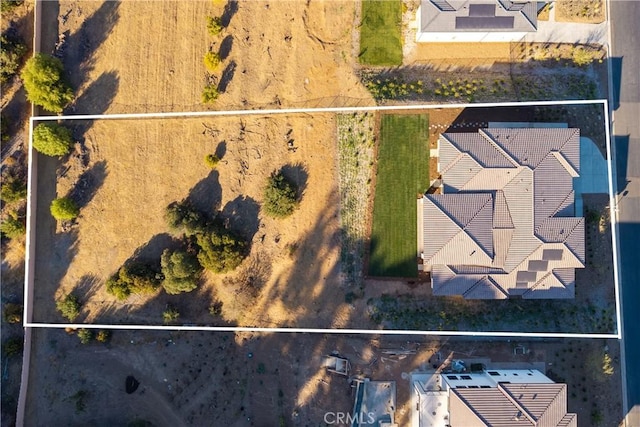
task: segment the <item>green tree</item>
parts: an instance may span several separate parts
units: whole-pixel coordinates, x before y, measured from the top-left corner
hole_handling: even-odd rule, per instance
[[[291,215],[298,205],[298,202],[296,194],[297,190],[296,186],[285,177],[280,171],[272,174],[269,178],[264,190],[264,210],[267,215],[274,218],[283,218]]]
[[[9,357],[20,354],[23,349],[23,340],[18,337],[12,337],[5,340],[2,344],[2,352],[5,357]]]
[[[61,156],[67,154],[70,150],[73,143],[71,130],[63,126],[53,123],[41,123],[34,128],[33,133],[33,147],[40,153],[50,156]]]
[[[98,342],[105,343],[110,339],[111,335],[110,331],[106,330],[99,330],[96,335],[96,339]]]
[[[179,318],[180,314],[178,310],[172,307],[168,307],[162,314],[164,323],[167,324],[174,322]]]
[[[79,300],[74,294],[68,294],[63,298],[56,302],[56,309],[60,312],[62,316],[71,321],[75,320],[79,316],[80,312],[81,304]]]
[[[218,98],[219,94],[219,92],[217,88],[214,84],[209,84],[203,89],[202,94],[202,102],[206,104],[211,103],[212,103]]]
[[[231,232],[220,227],[215,227],[211,229],[196,235],[197,243],[200,248],[197,256],[200,263],[204,268],[215,273],[223,273],[233,270],[238,267],[246,256],[248,251],[248,244],[243,239]]]
[[[93,337],[93,333],[92,331],[88,329],[82,328],[77,331],[77,335],[80,340],[81,344],[87,344],[91,341]]]
[[[210,34],[210,35],[215,36],[219,35],[221,32],[223,28],[222,22],[220,17],[214,17],[208,16],[207,19],[207,29]]]
[[[205,54],[204,59],[204,63],[206,67],[209,71],[216,71],[219,66],[221,62],[220,54],[213,52],[210,51]]]
[[[71,102],[74,96],[72,89],[63,77],[64,70],[62,62],[58,59],[49,55],[37,53],[27,61],[22,71],[21,75],[27,95],[27,99],[37,105],[41,106],[48,111],[55,113],[61,113],[65,106]]]
[[[17,35],[13,36],[7,32],[0,36],[0,82],[5,82],[11,78],[17,71],[21,64],[27,49],[22,40]]]
[[[175,232],[182,232],[188,235],[192,235],[202,230],[205,225],[205,219],[201,212],[194,208],[190,202],[186,199],[180,202],[173,202],[166,207],[165,214],[165,219],[170,229]]]
[[[0,0],[0,12],[4,13],[8,13],[14,9],[18,6],[23,4],[24,0]]]
[[[52,215],[56,220],[65,221],[72,220],[76,218],[79,213],[79,209],[73,200],[67,197],[64,197],[53,200],[50,207],[50,211]]]
[[[172,294],[176,294],[193,291],[197,287],[202,269],[196,256],[185,251],[179,250],[173,251],[165,249],[161,257],[161,262],[162,272],[164,276],[163,286],[167,293]]]
[[[205,156],[204,160],[206,165],[212,169],[216,168],[220,160],[217,155],[213,154],[209,154]]]
[[[17,212],[10,212],[7,218],[3,220],[0,224],[0,232],[5,236],[10,239],[16,239],[26,234],[26,228],[24,222],[18,218]]]
[[[4,321],[10,324],[14,324],[22,322],[23,306],[19,304],[10,303],[6,303],[4,306],[2,315]]]
[[[109,294],[113,295],[120,300],[126,300],[132,293],[141,294],[150,294],[156,291],[159,287],[163,277],[154,265],[139,261],[129,261],[118,270],[118,272],[109,278],[106,283],[106,289]]]
[[[5,202],[9,203],[25,199],[27,194],[27,187],[26,182],[17,175],[12,173],[6,173],[2,178],[2,184],[0,188],[0,199]]]

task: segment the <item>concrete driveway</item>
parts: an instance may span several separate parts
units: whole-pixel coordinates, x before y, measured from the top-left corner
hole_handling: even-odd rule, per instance
[[[608,41],[607,34],[608,36],[607,21],[597,24],[577,23],[555,22],[555,8],[552,8],[550,12],[549,21],[537,21],[538,28],[536,32],[527,34],[522,41],[529,42],[577,43],[581,44],[594,43],[602,45],[607,45]]]

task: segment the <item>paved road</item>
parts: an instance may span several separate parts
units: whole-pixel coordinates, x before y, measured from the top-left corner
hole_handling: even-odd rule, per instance
[[[626,393],[625,403],[626,425],[630,427],[640,426],[640,357],[640,317],[637,306],[640,302],[640,84],[640,0],[610,0],[612,57],[617,58],[613,61],[614,111],[613,115],[614,123],[613,128],[617,173],[619,240],[621,271],[623,354],[623,380]]]

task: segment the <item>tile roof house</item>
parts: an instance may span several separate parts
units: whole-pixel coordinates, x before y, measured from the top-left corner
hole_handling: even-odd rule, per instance
[[[538,2],[519,0],[515,1],[505,0],[422,0],[416,16],[418,42],[507,42],[520,40],[528,33],[537,31],[537,22]]]
[[[416,409],[412,416],[412,426],[417,427],[484,427],[489,426],[520,427],[577,427],[577,414],[567,412],[567,385],[555,383],[538,371],[528,369],[524,370],[494,371],[453,375],[449,374],[412,374],[412,407]]]
[[[418,200],[418,250],[425,270],[430,272],[433,295],[461,295],[467,299],[503,299],[515,296],[526,298],[573,298],[575,294],[575,269],[585,267],[585,225],[583,217],[575,217],[573,179],[580,175],[580,143],[579,129],[560,129],[534,128],[514,129],[490,128],[471,133],[445,133],[440,136],[438,169],[442,175],[442,194],[428,194]]]

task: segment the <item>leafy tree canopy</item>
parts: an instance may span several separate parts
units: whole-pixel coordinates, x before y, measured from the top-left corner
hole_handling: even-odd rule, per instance
[[[291,215],[298,205],[296,193],[296,186],[285,177],[280,171],[272,174],[269,178],[264,190],[264,210],[267,215],[276,218],[283,218]]]
[[[69,294],[56,302],[56,306],[57,310],[61,313],[61,315],[70,321],[72,321],[76,319],[80,313],[81,304],[79,300],[74,294]]]
[[[76,218],[79,213],[79,209],[74,201],[67,197],[64,197],[53,200],[50,207],[50,211],[52,215],[56,220],[65,221],[72,220]]]
[[[203,267],[215,273],[223,273],[233,270],[238,267],[247,254],[248,250],[248,243],[233,233],[220,227],[212,227],[212,229],[196,235],[197,243],[200,248],[198,255],[198,259]]]
[[[64,107],[72,101],[74,96],[73,91],[63,76],[64,69],[62,63],[59,59],[52,56],[41,53],[37,53],[27,61],[22,71],[21,75],[27,95],[27,99],[37,105],[41,106],[48,111],[54,113],[61,113]]]
[[[161,261],[162,271],[165,278],[163,282],[163,286],[168,294],[176,294],[193,291],[197,286],[202,269],[195,255],[181,250],[172,251],[166,248],[161,257]]]
[[[34,128],[33,133],[33,147],[39,152],[51,156],[61,156],[68,153],[73,143],[71,130],[61,125],[53,123],[41,123]]]
[[[196,209],[186,199],[180,202],[174,202],[168,205],[165,212],[165,219],[170,229],[177,232],[183,232],[187,235],[192,235],[202,230],[205,226],[205,219],[201,212]]]

